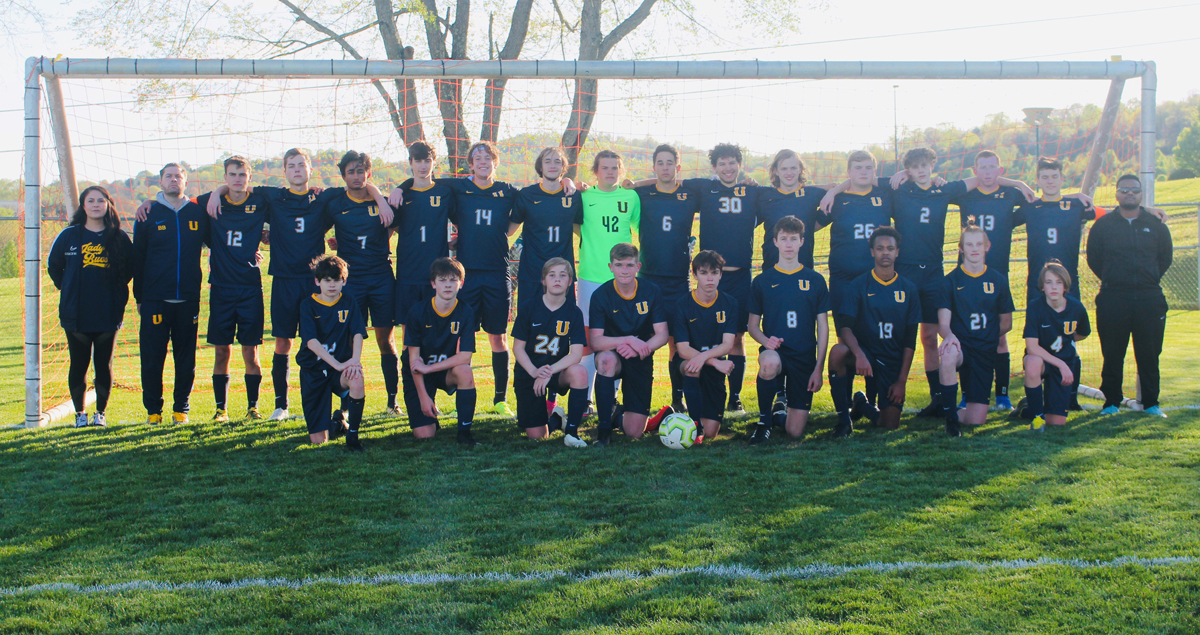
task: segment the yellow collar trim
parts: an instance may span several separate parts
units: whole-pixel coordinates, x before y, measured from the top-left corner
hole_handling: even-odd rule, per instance
[[[483,186],[478,184],[475,179],[476,177],[472,175],[469,179],[471,183],[482,190],[488,189],[496,184],[496,181],[493,179],[491,183],[487,186]]]
[[[885,281],[878,277],[873,268],[871,274],[874,279],[882,285],[887,286],[893,283],[898,279],[899,275],[893,270],[893,277],[889,280]]]
[[[542,191],[547,194],[557,194],[563,192],[563,187],[560,182],[558,189],[552,191],[546,189],[545,184],[539,181],[539,186]]]
[[[351,195],[347,191],[347,197],[354,202],[359,203],[363,203],[370,202],[374,199],[370,198],[360,200]]]
[[[976,188],[980,193],[985,195],[992,194],[1000,190],[1000,186],[998,185],[990,190],[985,190],[981,187]]]
[[[796,189],[788,191],[778,187],[776,189],[779,193],[787,195],[794,195],[799,196],[802,191],[804,186],[801,184],[796,185]]]
[[[861,191],[856,191],[848,189],[842,193],[844,194],[850,194],[860,196],[865,196],[871,193],[874,188],[868,189],[870,190],[859,192]]]
[[[635,298],[637,293],[638,286],[638,282],[636,278],[635,279],[634,290],[633,294],[628,297],[621,293],[620,289],[616,282],[614,277],[613,284],[614,288],[620,297],[625,300],[631,300]]]
[[[431,300],[431,304],[436,314],[440,317],[444,318],[450,315],[454,311],[456,307],[458,302],[457,297],[455,300],[449,311],[443,314],[437,308],[436,301],[436,297]]]
[[[433,188],[437,184],[431,181],[429,186],[423,188],[419,188],[414,186],[411,188],[413,191],[422,192],[427,191]]]
[[[245,198],[240,201],[235,201],[231,198],[229,194],[227,194],[223,197],[225,201],[233,205],[239,205],[243,204],[247,201],[249,197],[249,193],[247,193]]]
[[[1063,196],[1060,194],[1055,197],[1051,198],[1047,198],[1046,196],[1042,196],[1041,200],[1044,202],[1057,202],[1062,200]]]
[[[321,294],[312,294],[312,298],[317,302],[325,306],[333,306],[341,299],[341,295],[340,291],[338,296],[335,300],[331,302],[327,302],[323,300]]]
[[[798,268],[789,271],[781,268],[779,264],[775,264],[775,269],[780,272],[789,275],[794,274],[804,269],[804,264],[799,264]]]
[[[300,196],[308,194],[311,190],[311,188],[307,188],[306,190],[302,191],[297,191],[289,187],[288,190],[292,193],[296,195],[300,195]]]
[[[677,181],[671,190],[663,190],[660,183],[656,181],[655,186],[657,191],[661,193],[675,193],[679,188]]]
[[[706,304],[699,300],[695,290],[692,293],[692,297],[695,302],[700,306],[704,308],[710,308],[716,301],[719,296],[719,289],[714,296],[712,301]]]
[[[973,274],[969,272],[965,269],[965,262],[964,265],[960,266],[960,269],[967,275],[974,278],[978,278],[987,272],[987,266],[985,263],[983,270],[977,274]]]

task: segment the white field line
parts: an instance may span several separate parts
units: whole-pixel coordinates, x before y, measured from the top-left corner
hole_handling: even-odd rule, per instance
[[[515,573],[493,572],[466,574],[408,573],[367,576],[290,578],[254,578],[224,582],[211,580],[178,583],[144,580],[86,586],[69,583],[52,583],[0,589],[0,597],[46,593],[104,594],[134,591],[233,591],[249,588],[275,588],[298,589],[320,585],[349,586],[370,586],[393,585],[420,586],[461,583],[550,581],[571,583],[598,580],[636,580],[693,575],[718,579],[766,581],[776,580],[834,578],[859,573],[887,574],[908,571],[963,569],[982,572],[994,570],[1015,570],[1057,566],[1080,570],[1128,567],[1159,567],[1200,563],[1200,557],[1178,556],[1157,558],[1121,557],[1108,561],[1050,558],[1023,559],[982,562],[967,561],[933,562],[907,561],[888,563],[878,562],[854,565],[813,564],[802,567],[766,570],[736,565],[716,565],[681,568],[664,568],[645,571],[623,570],[576,572],[557,570]]]

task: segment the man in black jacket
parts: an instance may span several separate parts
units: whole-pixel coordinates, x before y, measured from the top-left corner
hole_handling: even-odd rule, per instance
[[[1105,395],[1103,414],[1116,414],[1123,399],[1122,384],[1125,355],[1131,335],[1142,391],[1141,402],[1147,414],[1166,417],[1159,406],[1159,357],[1163,343],[1168,305],[1159,282],[1172,263],[1173,251],[1172,240],[1168,227],[1142,205],[1142,184],[1137,176],[1126,175],[1118,179],[1116,196],[1119,207],[1096,222],[1090,231],[1087,247],[1087,264],[1100,280],[1101,287],[1096,299],[1096,320],[1103,358],[1101,389]]]

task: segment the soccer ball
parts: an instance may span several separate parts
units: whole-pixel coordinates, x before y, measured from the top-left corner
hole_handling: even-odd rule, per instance
[[[659,428],[660,439],[666,447],[677,450],[690,448],[695,442],[697,435],[696,425],[688,415],[681,413],[673,413],[665,418]]]

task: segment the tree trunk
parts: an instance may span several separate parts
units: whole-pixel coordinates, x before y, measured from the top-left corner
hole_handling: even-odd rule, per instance
[[[489,79],[485,88],[485,103],[480,138],[493,143],[497,141],[503,102],[507,79]],[[515,6],[506,43],[497,55],[497,59],[504,60],[518,59],[523,48],[528,29],[533,0],[518,0]]]
[[[443,130],[448,154],[447,159],[451,173],[459,174],[466,172],[468,167],[466,154],[471,142],[463,121],[461,97],[462,93],[461,79],[439,79],[435,82],[435,90],[443,123]],[[436,60],[457,59],[466,59],[466,45],[470,0],[457,0],[455,22],[450,24],[444,33],[439,26],[437,5],[435,0],[423,0],[424,5],[434,18],[425,20],[425,27],[431,58]],[[447,52],[446,37],[453,34],[453,52]]]
[[[391,113],[393,122],[402,141],[407,146],[425,137],[420,120],[415,88],[412,80],[397,78],[394,82],[398,96],[395,101],[385,96],[389,108],[399,109],[399,113]],[[411,59],[411,55],[402,44],[395,23],[392,0],[375,0],[375,5],[378,27],[388,59],[393,60]]]

